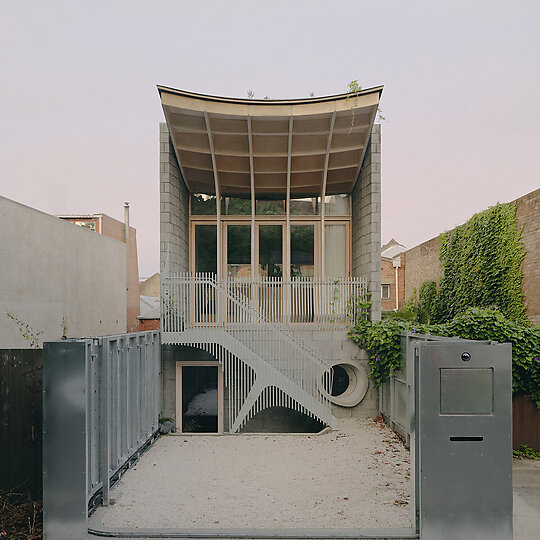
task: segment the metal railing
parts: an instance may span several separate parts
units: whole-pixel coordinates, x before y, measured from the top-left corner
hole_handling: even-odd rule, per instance
[[[236,298],[241,297],[255,310],[263,315],[266,319],[283,327],[292,328],[326,329],[343,328],[355,322],[362,314],[362,304],[367,298],[367,280],[362,277],[350,277],[330,280],[308,277],[301,277],[288,280],[273,277],[254,279],[227,277],[218,284]],[[211,286],[205,287],[201,280],[212,279],[212,283],[216,282],[215,274],[206,273],[169,274],[170,278],[182,276],[183,283],[190,280],[194,287],[193,292],[194,305],[189,308],[192,323],[214,324],[218,326],[245,322],[242,318],[237,319],[239,313],[230,301],[220,303]],[[166,312],[170,311],[166,296],[162,307]],[[169,293],[166,286],[165,294]]]
[[[160,356],[159,330],[108,336],[83,340],[87,349],[88,413],[88,490],[89,500],[99,489],[107,500],[110,480],[153,435],[159,428],[158,420],[161,407],[159,388]]]
[[[246,287],[253,291],[253,284],[239,280],[230,280],[222,284],[218,283],[213,274],[186,274],[162,275],[162,315],[161,326],[163,343],[194,344],[211,351],[223,366],[225,378],[229,382],[230,431],[238,431],[258,410],[273,406],[286,406],[316,417],[327,424],[333,423],[328,391],[332,383],[332,368],[327,362],[268,315],[267,311],[257,309],[246,291]],[[270,393],[266,388],[275,388]],[[246,368],[250,368],[249,373],[245,373]]]

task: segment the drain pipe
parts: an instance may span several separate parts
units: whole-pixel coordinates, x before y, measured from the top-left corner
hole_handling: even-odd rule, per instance
[[[130,259],[129,254],[130,253],[129,246],[129,202],[124,202],[124,241],[126,245],[126,291],[130,290],[129,289],[129,268],[130,264],[129,263]]]
[[[399,291],[398,274],[398,270],[401,266],[401,257],[399,256],[392,260],[394,268],[395,268],[395,285],[396,295],[395,306],[394,311],[398,311],[399,307]]]

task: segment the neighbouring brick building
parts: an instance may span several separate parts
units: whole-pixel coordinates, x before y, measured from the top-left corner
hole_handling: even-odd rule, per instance
[[[406,249],[403,245],[399,244],[395,239],[391,239],[388,243],[382,246],[381,251],[381,305],[382,311],[387,311],[396,310],[402,307],[405,302],[405,258],[404,253]]]
[[[516,215],[518,226],[523,228],[522,233],[522,244],[527,252],[521,266],[523,273],[523,287],[528,317],[531,323],[540,325],[540,188],[511,202],[516,206]],[[426,281],[439,281],[441,274],[439,262],[439,252],[440,240],[438,236],[404,252],[406,260],[405,285],[405,298],[409,298],[418,292],[420,285]]]

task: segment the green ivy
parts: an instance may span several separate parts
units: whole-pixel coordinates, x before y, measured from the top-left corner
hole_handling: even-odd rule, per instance
[[[540,461],[540,451],[535,451],[530,447],[524,444],[522,444],[518,450],[513,450],[513,457],[518,458],[526,458],[534,460]]]
[[[370,376],[376,386],[379,386],[400,367],[400,335],[405,332],[417,333],[477,340],[490,340],[502,343],[512,343],[512,368],[513,390],[514,394],[525,394],[530,396],[540,408],[540,328],[519,324],[506,318],[498,309],[493,308],[489,309],[469,308],[448,323],[427,325],[407,321],[385,320],[375,323],[361,321],[349,331],[349,337],[362,348],[368,352],[369,358]]]
[[[436,282],[432,281],[426,281],[420,286],[419,293],[419,297],[416,315],[417,319],[420,323],[430,323],[430,316],[431,308],[437,294]]]
[[[496,307],[510,320],[520,323],[527,323],[522,286],[522,274],[520,266],[525,254],[521,241],[521,231],[517,226],[515,206],[510,204],[498,204],[473,216],[467,223],[441,235],[440,250],[440,259],[443,276],[440,281],[438,293],[431,306],[430,315],[431,322],[447,322],[469,307]]]

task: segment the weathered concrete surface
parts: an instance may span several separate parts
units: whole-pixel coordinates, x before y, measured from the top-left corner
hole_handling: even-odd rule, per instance
[[[60,339],[64,334],[68,337],[95,336],[125,332],[126,326],[126,257],[124,243],[82,228],[47,214],[0,196],[0,348],[30,348],[35,338],[37,345],[41,346],[42,342]],[[23,337],[24,332],[29,338]]]

